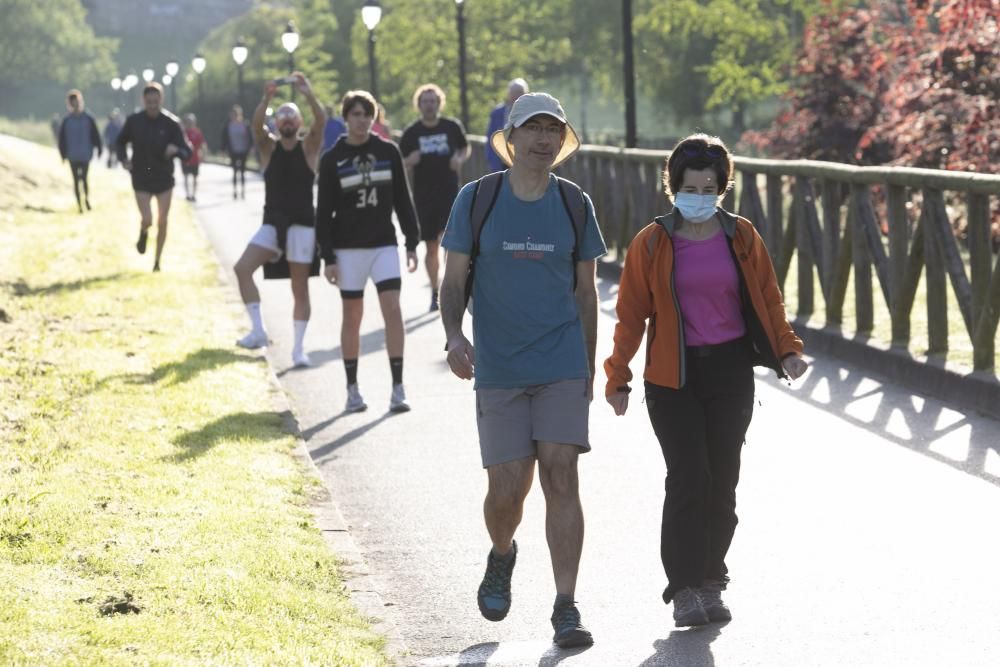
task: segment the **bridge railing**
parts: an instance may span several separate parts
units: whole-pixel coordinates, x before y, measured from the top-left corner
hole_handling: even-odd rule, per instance
[[[972,348],[974,370],[995,374],[997,324],[1000,319],[1000,263],[993,260],[990,213],[1000,194],[1000,175],[895,167],[864,167],[805,160],[772,160],[736,157],[736,188],[727,195],[725,206],[752,221],[766,242],[783,287],[795,258],[797,286],[797,317],[807,319],[815,312],[815,282],[824,300],[826,325],[842,326],[848,286],[853,276],[855,334],[869,335],[874,327],[876,297],[883,300],[891,321],[891,345],[909,351],[914,304],[922,284],[927,310],[928,355],[945,354],[949,348],[948,282]],[[656,216],[669,210],[660,182],[667,152],[588,145],[558,171],[591,194],[607,244],[621,256],[634,234]],[[473,154],[463,173],[469,180],[487,172],[482,137],[472,137]],[[954,235],[952,222],[959,214],[966,220],[967,251]]]

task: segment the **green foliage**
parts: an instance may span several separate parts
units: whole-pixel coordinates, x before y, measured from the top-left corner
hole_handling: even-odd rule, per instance
[[[332,104],[337,96],[338,73],[329,49],[338,35],[336,17],[329,11],[328,0],[300,0],[294,7],[257,6],[248,13],[227,22],[210,33],[198,48],[207,61],[201,84],[202,96],[199,101],[197,76],[193,75],[185,81],[182,97],[188,102],[184,111],[195,111],[209,141],[213,144],[217,140],[216,129],[222,125],[232,104],[240,102],[249,118],[260,99],[265,81],[285,75],[288,71],[288,55],[281,45],[281,34],[289,20],[294,20],[301,35],[300,44],[294,54],[295,67],[306,75],[322,104]],[[238,101],[238,69],[232,59],[231,49],[240,37],[248,48],[249,56],[243,67],[243,97]],[[289,99],[290,87],[282,86],[274,100],[274,107]],[[308,106],[302,104],[306,122],[311,122]],[[299,95],[297,102],[303,101]]]
[[[117,40],[96,37],[92,29],[86,22],[86,13],[80,0],[0,0],[0,90],[46,81],[65,82],[82,89],[98,81],[108,80],[116,73],[112,55],[117,46]]]

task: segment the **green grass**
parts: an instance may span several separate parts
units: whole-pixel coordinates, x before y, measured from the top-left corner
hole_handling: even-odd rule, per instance
[[[351,605],[338,574],[338,564],[312,520],[309,502],[319,483],[292,456],[296,443],[282,414],[281,402],[261,358],[232,348],[244,320],[184,202],[175,200],[162,273],[150,273],[151,256],[135,254],[136,218],[125,172],[92,169],[92,214],[76,214],[68,173],[52,150],[0,137],[0,452],[0,664],[387,664],[383,642]]]
[[[44,119],[38,120],[33,118],[23,119],[11,119],[0,116],[0,134],[6,134],[47,146],[56,146],[56,141],[48,120]]]

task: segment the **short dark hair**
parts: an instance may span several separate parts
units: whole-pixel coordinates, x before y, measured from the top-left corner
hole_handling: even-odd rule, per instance
[[[732,185],[734,166],[729,150],[720,138],[703,133],[697,133],[688,136],[679,141],[670,154],[666,162],[663,178],[664,193],[670,198],[679,191],[683,182],[684,174],[687,169],[699,170],[710,168],[715,170],[719,185],[719,195],[727,192]]]
[[[341,114],[344,120],[355,105],[361,105],[366,114],[374,118],[377,111],[377,103],[374,97],[370,92],[363,90],[353,90],[346,93],[342,101],[341,108]]]
[[[163,94],[163,88],[160,83],[153,81],[146,84],[143,89],[142,94],[144,96],[152,92],[159,94],[162,98]]]

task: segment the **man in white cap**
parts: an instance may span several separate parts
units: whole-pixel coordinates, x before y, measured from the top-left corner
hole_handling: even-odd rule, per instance
[[[575,185],[551,174],[578,149],[580,142],[557,99],[544,93],[528,93],[515,101],[505,127],[491,136],[492,147],[510,168],[464,186],[453,206],[442,243],[448,252],[441,292],[442,317],[448,341],[448,364],[456,377],[475,380],[478,428],[483,465],[488,474],[488,490],[484,505],[485,522],[492,542],[485,575],[477,593],[482,616],[497,622],[506,616],[511,603],[510,584],[517,553],[514,537],[537,462],[546,504],[546,531],[557,592],[551,620],[559,647],[584,646],[594,642],[576,607],[575,590],[585,525],[578,491],[577,458],[589,450],[588,415],[593,393],[597,312],[595,260],[607,251],[589,197]],[[461,331],[469,287],[474,300],[473,345]]]
[[[325,114],[304,75],[295,72],[296,86],[309,103],[312,113],[312,124],[304,139],[298,138],[303,121],[299,108],[293,103],[282,104],[275,114],[278,136],[270,135],[265,126],[265,118],[269,104],[276,91],[276,83],[270,80],[265,86],[264,95],[254,113],[252,129],[265,182],[265,200],[263,221],[234,267],[240,291],[251,321],[251,331],[236,344],[252,349],[267,346],[268,340],[261,315],[259,291],[253,279],[253,273],[266,262],[276,262],[286,256],[294,301],[293,313],[295,337],[292,356],[295,367],[309,366],[310,362],[303,348],[304,336],[311,312],[307,282],[316,251],[315,216],[313,200],[313,186],[322,142]]]
[[[493,108],[490,113],[486,136],[490,137],[497,131],[503,129],[507,121],[513,104],[520,96],[530,91],[525,79],[519,77],[510,81],[507,87],[505,100]],[[485,146],[485,153],[489,170],[494,172],[502,170],[505,165],[488,140]]]

